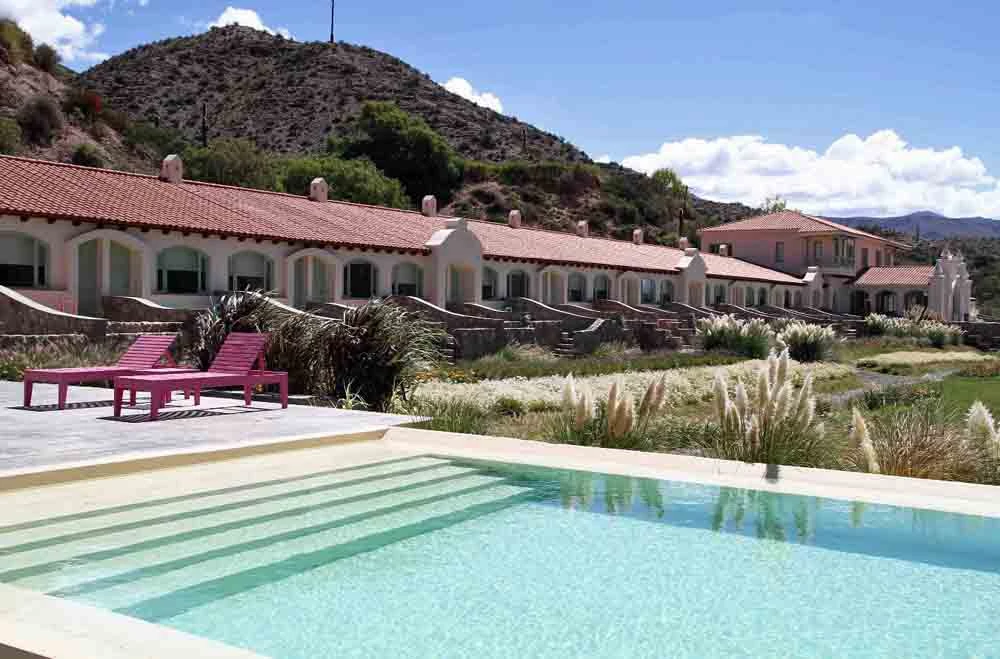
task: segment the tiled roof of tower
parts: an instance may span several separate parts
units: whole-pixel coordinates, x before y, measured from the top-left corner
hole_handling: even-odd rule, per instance
[[[0,156],[0,214],[95,222],[124,226],[340,246],[427,252],[426,241],[444,225],[445,217],[428,217],[419,212],[340,202],[318,203],[296,195],[188,181],[173,184],[150,176],[20,158]],[[501,223],[473,220],[467,225],[482,243],[484,257],[550,263],[573,264],[624,270],[674,272],[683,254],[680,249],[529,228],[515,229]],[[795,277],[736,259],[703,254],[708,276],[750,279],[794,285],[803,283]]]
[[[802,233],[828,233],[832,231],[839,231],[859,237],[881,241],[905,249],[910,249],[908,245],[837,223],[827,219],[804,214],[797,211],[783,211],[775,213],[752,217],[747,219],[707,228],[701,229],[700,233],[716,233],[728,231],[796,231]]]
[[[891,287],[907,286],[922,287],[927,286],[934,267],[928,266],[905,266],[883,267],[873,267],[864,272],[855,282],[855,286],[870,287],[878,287],[882,286]]]

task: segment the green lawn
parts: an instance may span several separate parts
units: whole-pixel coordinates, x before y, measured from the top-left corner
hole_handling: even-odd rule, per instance
[[[948,408],[964,414],[975,400],[981,400],[996,415],[1000,415],[1000,377],[981,378],[954,376],[944,379],[943,384],[943,402]]]

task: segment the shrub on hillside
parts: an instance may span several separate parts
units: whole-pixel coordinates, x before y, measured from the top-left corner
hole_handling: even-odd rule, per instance
[[[0,155],[16,155],[19,151],[21,147],[21,129],[17,122],[11,119],[4,118],[0,118]]]
[[[109,127],[119,133],[123,133],[128,129],[130,124],[128,115],[122,112],[104,107],[101,112],[99,118]]]
[[[54,134],[62,128],[64,122],[63,117],[56,102],[48,96],[37,95],[28,99],[22,106],[17,115],[17,121],[20,126],[24,139],[33,144],[46,145],[50,144]]]
[[[785,326],[777,335],[777,345],[782,348],[787,347],[792,358],[800,362],[810,362],[827,360],[831,355],[833,348],[836,343],[836,335],[830,327],[826,326],[805,323],[800,321],[793,321]]]
[[[341,140],[333,140],[330,144],[331,154],[350,159],[367,157],[386,175],[400,181],[413,202],[418,205],[423,195],[434,194],[442,206],[448,202],[462,181],[462,161],[449,144],[422,119],[408,114],[390,102],[368,102],[363,105],[361,113],[356,122],[354,133]]]
[[[74,88],[68,91],[63,103],[64,113],[73,115],[78,113],[85,121],[92,122],[101,114],[103,105],[101,97],[95,92],[91,90],[80,88]]]
[[[81,143],[75,149],[71,158],[72,163],[78,165],[92,167],[104,167],[106,163],[98,150],[94,145],[87,143]]]
[[[298,195],[307,195],[312,180],[318,177],[324,178],[328,182],[330,198],[354,202],[400,208],[406,208],[411,205],[400,182],[384,175],[368,159],[346,160],[333,157],[304,157],[291,159],[285,162],[279,178],[279,185],[283,191]]]
[[[150,157],[160,159],[170,154],[179,154],[185,151],[187,145],[182,135],[175,129],[160,127],[148,122],[135,122],[125,128],[124,136],[125,142],[131,149]]]
[[[33,57],[35,65],[40,69],[50,74],[56,75],[60,61],[60,57],[57,51],[49,45],[44,43],[38,45],[34,50]]]
[[[16,22],[6,19],[0,19],[0,45],[7,53],[8,61],[12,64],[33,62],[34,50],[33,40],[30,35],[19,27]]]

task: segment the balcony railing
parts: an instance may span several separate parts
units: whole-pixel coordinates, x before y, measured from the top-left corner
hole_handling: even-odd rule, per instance
[[[854,273],[858,267],[856,259],[847,257],[830,257],[824,258],[811,258],[807,259],[807,266],[819,266],[822,270],[848,272]]]

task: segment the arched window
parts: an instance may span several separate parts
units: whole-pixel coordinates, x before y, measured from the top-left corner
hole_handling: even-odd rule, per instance
[[[675,292],[673,281],[667,279],[661,280],[660,289],[660,304],[666,304],[674,302]]]
[[[792,306],[791,301],[791,294],[789,290],[785,290],[783,296],[783,307],[788,308]]]
[[[176,246],[162,250],[157,256],[157,275],[156,288],[158,292],[170,294],[201,294],[207,291],[209,261],[206,255],[192,248],[181,246]]]
[[[0,285],[23,288],[44,288],[48,286],[49,252],[47,244],[28,235],[17,233],[0,233]]]
[[[610,298],[610,278],[606,275],[600,274],[595,277],[593,287],[593,296],[594,300],[605,300]]]
[[[395,295],[423,297],[423,272],[422,268],[412,263],[407,262],[397,264],[393,267],[392,276],[392,293]]]
[[[756,303],[754,290],[751,286],[747,286],[744,293],[745,297],[745,302],[746,306],[750,307],[755,306]]]
[[[801,291],[796,291],[794,295],[794,304],[795,308],[801,308],[803,300]]]
[[[722,304],[726,302],[726,287],[721,284],[717,284],[714,288],[714,304]]]
[[[358,260],[345,264],[343,279],[343,297],[351,299],[370,299],[377,296],[377,268],[368,261]]]
[[[256,251],[244,251],[229,256],[229,273],[228,284],[229,290],[259,290],[268,291],[272,289],[272,261],[266,256]]]
[[[760,306],[768,305],[767,289],[763,287],[758,289],[758,300],[757,304]]]
[[[507,276],[507,289],[509,298],[522,297],[530,297],[530,281],[528,275],[523,271],[517,270],[510,272]]]
[[[581,302],[585,301],[587,292],[586,289],[586,278],[583,274],[574,272],[569,275],[568,280],[568,294],[569,302]]]
[[[904,297],[904,310],[908,310],[916,306],[925,307],[927,306],[927,296],[923,291],[913,290],[906,293]]]
[[[640,282],[640,300],[641,304],[653,304],[656,300],[656,282],[651,279],[642,279]]]
[[[484,267],[482,275],[482,300],[495,300],[498,296],[498,277],[497,272],[493,269],[488,267]]]

